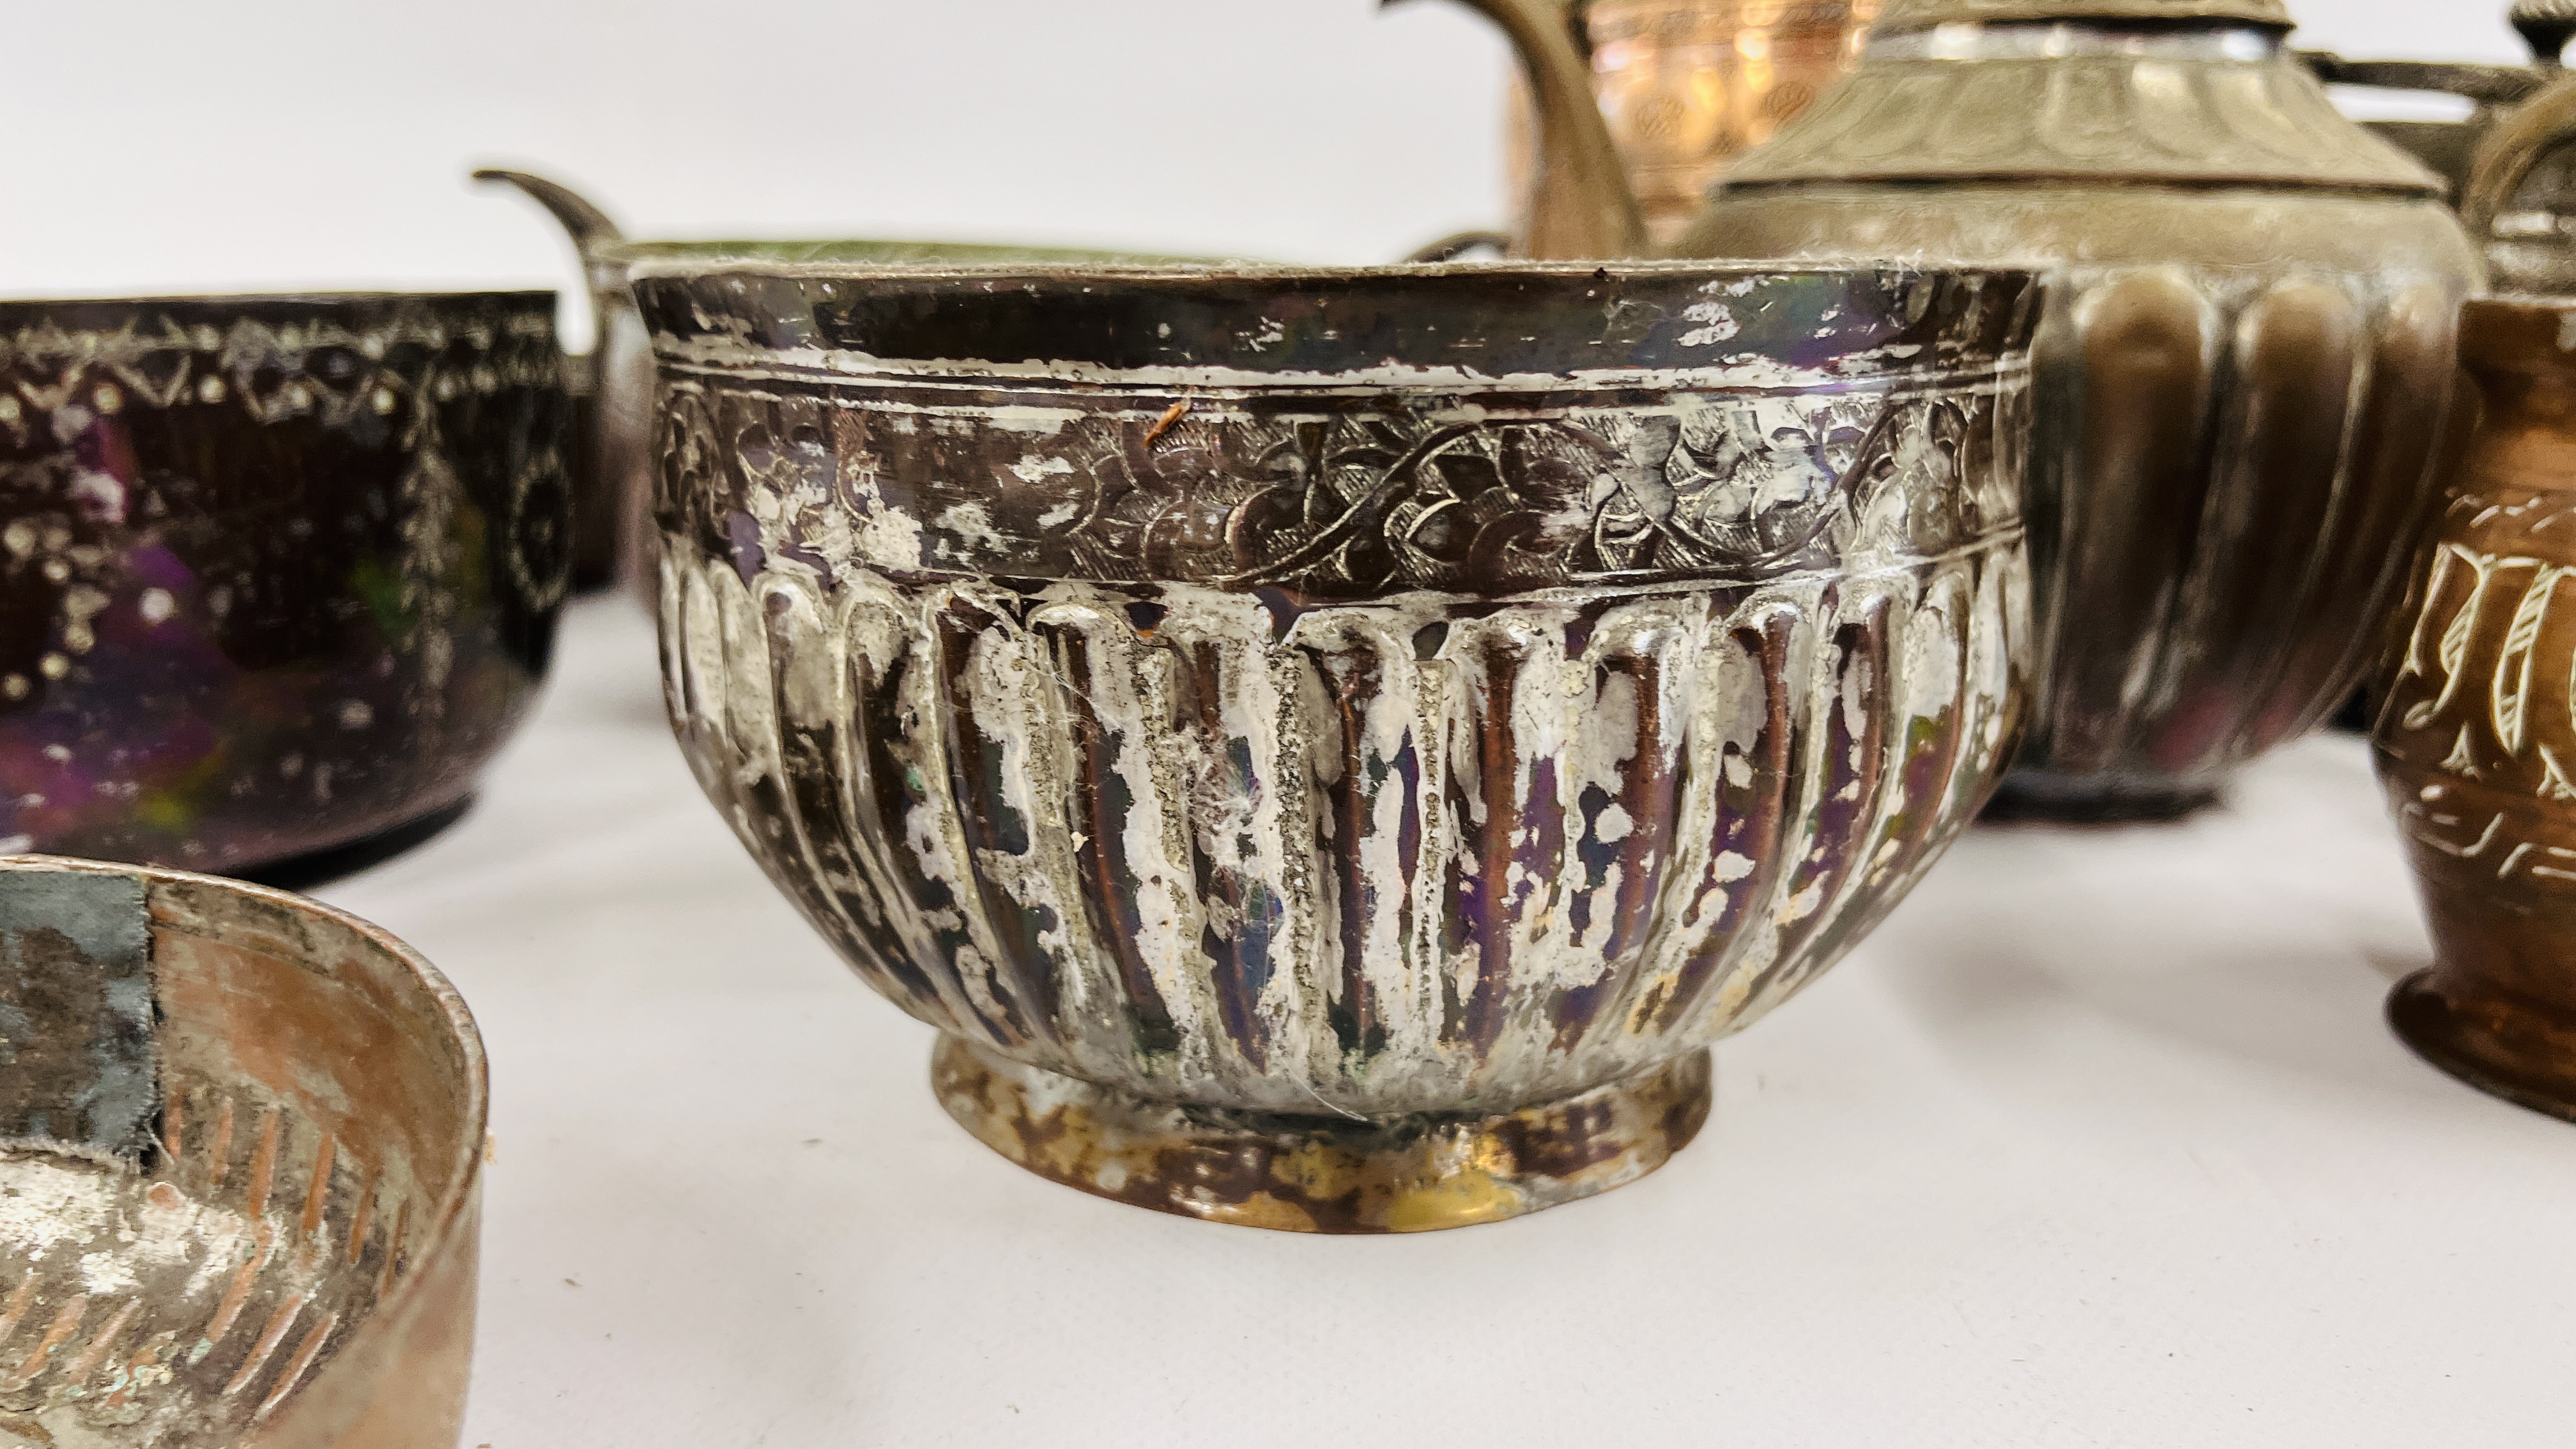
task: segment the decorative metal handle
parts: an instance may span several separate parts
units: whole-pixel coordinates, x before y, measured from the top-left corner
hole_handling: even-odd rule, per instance
[[[2537,66],[2461,62],[2352,60],[2328,51],[2297,51],[2295,56],[2323,82],[2383,89],[2447,93],[2460,96],[2483,106],[2519,103],[2537,92],[2552,79],[2550,72]]]
[[[1443,263],[1456,260],[1468,253],[1481,249],[1489,249],[1500,255],[1509,255],[1512,239],[1504,233],[1482,230],[1469,230],[1443,237],[1408,254],[1403,260],[1408,263]]]
[[[592,352],[565,358],[564,378],[575,407],[576,588],[605,585],[623,572],[636,580],[650,575],[632,557],[646,534],[643,511],[649,505],[649,466],[646,455],[652,387],[651,363],[641,318],[632,295],[624,236],[604,211],[563,185],[529,173],[487,168],[474,171],[475,180],[509,184],[540,204],[569,233],[581,260],[595,324]]]
[[[1460,0],[1498,25],[1512,42],[1527,72],[1541,127],[1541,163],[1547,184],[1560,190],[1562,205],[1541,207],[1526,243],[1529,256],[1556,259],[1594,259],[1643,255],[1649,249],[1645,223],[1609,129],[1591,89],[1591,69],[1579,47],[1562,0]],[[1383,7],[1401,0],[1380,0]]]
[[[2510,202],[2542,159],[2559,147],[2576,140],[2576,75],[2557,80],[2528,102],[2508,113],[2478,146],[2460,202],[2460,216],[2473,241],[2482,245],[2492,236],[2495,218]]]
[[[618,252],[625,240],[619,228],[600,208],[561,184],[529,173],[484,167],[473,172],[473,180],[511,185],[542,205],[570,235],[585,268],[586,280],[596,300],[605,288],[622,293],[626,285],[625,265]]]

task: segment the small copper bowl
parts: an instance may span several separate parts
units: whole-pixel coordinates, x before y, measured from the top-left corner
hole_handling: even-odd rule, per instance
[[[569,562],[568,414],[550,292],[0,303],[0,851],[36,850],[238,874],[412,830],[461,808],[483,766],[526,712],[546,665]]]
[[[41,857],[0,858],[0,1443],[133,1449],[451,1449],[460,1434],[472,1338],[486,1085],[482,1044],[464,1004],[431,966],[380,929],[306,899],[211,877]]]

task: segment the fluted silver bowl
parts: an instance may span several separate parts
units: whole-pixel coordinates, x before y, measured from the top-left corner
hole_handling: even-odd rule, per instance
[[[2023,718],[2029,629],[2021,502],[2033,284],[2025,275],[1680,265],[1398,268],[1350,272],[896,268],[646,263],[637,292],[658,356],[662,616],[671,717],[703,785],[774,879],[874,987],[945,1034],[936,1079],[952,1114],[1022,1164],[1099,1194],[1219,1220],[1352,1232],[1488,1221],[1631,1180],[1686,1141],[1707,1111],[1706,1045],[1796,991],[1892,907],[1984,801]]]

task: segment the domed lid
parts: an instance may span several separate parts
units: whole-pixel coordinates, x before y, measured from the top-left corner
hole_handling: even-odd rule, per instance
[[[1873,28],[1877,34],[1889,34],[1959,23],[2003,24],[2060,22],[2179,21],[2234,22],[2289,30],[2294,24],[2282,0],[1891,0]]]
[[[1891,0],[1860,68],[1722,175],[1723,189],[1786,184],[1897,182],[2133,182],[2343,189],[2438,197],[2444,186],[2436,173],[2340,114],[2315,76],[2281,50],[2276,34],[2291,24],[2279,0]],[[2124,21],[2204,21],[2208,24],[2158,25],[2145,35],[2117,27]],[[1948,24],[1983,25],[1954,36]]]

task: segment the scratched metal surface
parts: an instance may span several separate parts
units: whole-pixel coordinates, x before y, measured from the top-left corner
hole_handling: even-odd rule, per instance
[[[2027,572],[2018,510],[2031,290],[2021,277],[1590,267],[1334,278],[892,276],[789,268],[641,284],[665,373],[662,611],[674,723],[706,789],[779,883],[870,983],[915,1016],[1023,1062],[1152,1098],[1275,1112],[1507,1111],[1635,1073],[1748,1023],[1829,965],[1907,891],[1977,809],[2019,724],[2028,662]]]

